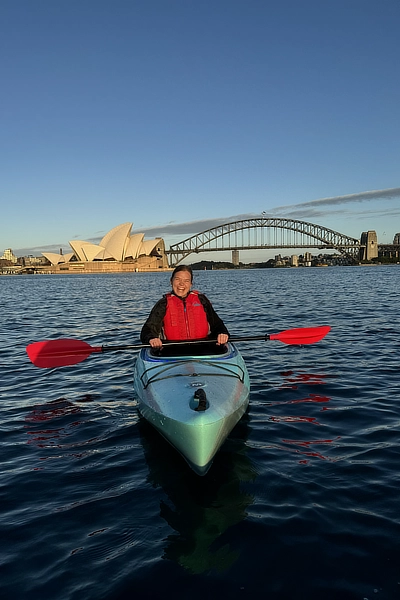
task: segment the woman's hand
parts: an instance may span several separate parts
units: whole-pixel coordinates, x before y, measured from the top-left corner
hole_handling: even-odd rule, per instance
[[[162,346],[162,340],[159,338],[153,338],[149,340],[149,343],[152,348],[161,348]]]
[[[223,345],[227,343],[229,338],[230,337],[226,334],[222,333],[217,335],[217,345]]]

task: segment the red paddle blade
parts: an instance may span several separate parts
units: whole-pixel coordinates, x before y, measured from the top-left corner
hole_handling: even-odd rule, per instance
[[[71,339],[60,339],[58,340],[50,340],[33,343],[27,346],[26,351],[31,361],[35,366],[43,368],[50,368],[73,365],[86,359],[92,352],[102,352],[102,347],[93,347],[83,341]]]
[[[327,335],[331,328],[330,326],[317,326],[319,327],[307,328],[297,328],[284,331],[277,334],[271,334],[269,337],[270,340],[278,340],[287,344],[312,344],[317,342]]]

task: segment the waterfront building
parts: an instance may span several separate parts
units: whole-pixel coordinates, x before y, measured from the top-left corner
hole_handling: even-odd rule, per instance
[[[125,223],[115,227],[104,236],[98,244],[81,240],[74,240],[69,242],[72,252],[64,255],[60,249],[60,254],[54,253],[41,253],[52,264],[51,272],[78,272],[101,273],[135,271],[151,271],[169,268],[163,238],[157,238],[150,240],[144,240],[144,233],[138,233],[131,235],[132,223]]]
[[[307,267],[311,267],[312,265],[312,256],[311,252],[308,251],[304,253],[303,265]]]
[[[14,254],[11,248],[9,248],[5,250],[3,254],[0,258],[1,260],[5,260],[9,261],[14,264],[16,264],[18,261],[17,257]]]

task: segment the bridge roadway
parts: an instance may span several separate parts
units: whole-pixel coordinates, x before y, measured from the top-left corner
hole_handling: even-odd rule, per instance
[[[355,260],[358,256],[361,248],[365,247],[359,239],[353,238],[322,226],[302,221],[291,219],[261,217],[227,223],[196,234],[176,244],[170,246],[166,253],[169,257],[170,266],[175,266],[188,255],[192,253],[223,251],[258,250],[278,248],[283,249],[293,248],[304,249],[334,250]]]

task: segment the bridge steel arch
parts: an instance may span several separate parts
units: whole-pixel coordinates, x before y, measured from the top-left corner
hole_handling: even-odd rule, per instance
[[[194,235],[176,244],[172,245],[166,253],[170,257],[169,262],[171,267],[175,266],[191,253],[218,251],[260,249],[312,248],[325,249],[333,249],[354,259],[358,256],[361,245],[360,240],[345,235],[319,225],[292,219],[262,217],[237,221],[218,226]]]

